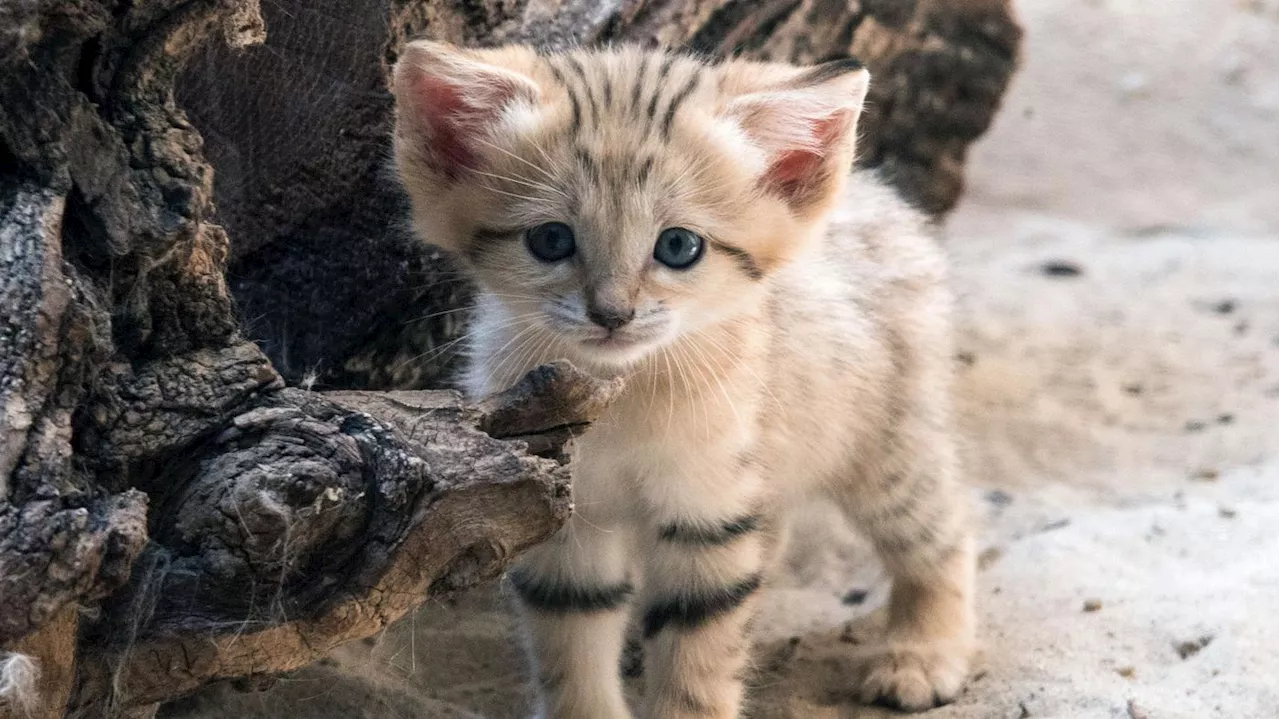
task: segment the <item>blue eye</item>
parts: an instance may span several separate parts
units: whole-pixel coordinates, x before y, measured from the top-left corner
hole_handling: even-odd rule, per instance
[[[576,246],[573,230],[566,224],[559,222],[550,222],[532,228],[525,233],[525,242],[530,253],[540,260],[549,263],[558,262],[571,256],[575,251]]]
[[[703,255],[705,242],[699,235],[685,228],[675,227],[663,230],[660,234],[654,249],[654,258],[663,264],[673,269],[687,269],[699,261]]]

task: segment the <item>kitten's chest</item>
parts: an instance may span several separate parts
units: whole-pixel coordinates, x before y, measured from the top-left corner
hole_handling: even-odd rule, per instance
[[[755,445],[759,438],[756,403],[750,393],[734,394],[728,385],[723,391],[700,388],[695,391],[676,383],[666,386],[659,382],[647,382],[644,377],[634,377],[623,392],[577,442],[591,465],[608,465],[612,471],[632,475],[683,473],[679,468],[718,462],[732,462]]]

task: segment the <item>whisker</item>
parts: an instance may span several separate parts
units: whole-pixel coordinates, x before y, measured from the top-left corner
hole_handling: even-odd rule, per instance
[[[659,372],[655,360],[646,362],[651,379],[651,395],[649,405],[646,410],[646,414],[651,414],[658,387],[658,376]]]
[[[452,347],[463,341],[482,335],[482,331],[491,333],[499,331],[531,317],[535,317],[540,313],[532,312],[507,319],[497,325],[473,330],[440,346],[401,361],[392,367],[392,371],[397,371],[402,368],[408,363],[425,359],[428,361],[437,357],[448,351]]]
[[[674,392],[670,382],[671,376],[671,368],[668,350],[665,346],[662,350],[662,355],[666,365],[668,381],[669,413],[666,430],[669,434],[674,415]]]
[[[516,160],[525,164],[546,176],[550,180],[555,181],[559,179],[546,170],[506,149],[501,147],[482,138],[478,138],[479,142],[508,156]]]
[[[529,142],[539,153],[547,163],[558,171],[563,175],[565,168],[564,163],[558,161],[549,155],[541,145],[535,141]],[[524,158],[516,158],[522,160]]]
[[[690,360],[690,374],[694,374],[703,385],[708,394],[712,393],[712,386],[705,375],[705,367],[701,366],[697,358]],[[710,418],[710,409],[708,400],[704,397],[699,397],[700,403],[703,408],[703,423],[704,431],[707,432],[707,440],[712,439],[712,418]],[[681,350],[681,354],[695,350],[697,345],[686,344]]]
[[[512,352],[500,361],[499,367],[494,370],[492,374],[495,379],[505,372],[506,365],[510,362],[512,378],[508,380],[504,380],[504,384],[510,385],[541,362],[534,362],[547,345],[548,339],[544,337],[540,343],[534,344],[527,340],[522,341]]]
[[[405,325],[425,321],[433,318],[452,314],[476,309],[478,305],[474,304],[435,312],[403,320],[402,324]]]
[[[745,422],[739,411],[736,403],[723,382],[722,373],[723,366],[720,362],[715,362],[715,371],[710,372],[711,379],[715,381],[730,410],[740,426]],[[714,362],[714,358],[710,357],[710,353],[706,348],[699,345],[693,345],[695,351],[704,356],[708,362]],[[741,367],[747,366],[747,363],[737,363],[736,366]]]
[[[537,328],[536,324],[525,328],[515,335],[508,341],[507,346],[516,343],[508,354],[502,355],[506,347],[490,356],[501,356],[497,365],[489,371],[488,377],[492,385],[500,389],[508,387],[514,384],[524,372],[520,371],[522,366],[521,361],[517,359],[517,353],[524,356],[536,334],[530,333]]]
[[[527,195],[523,195],[516,193],[510,192],[491,186],[486,186],[489,190],[503,195],[533,203],[536,203],[544,201],[539,198]]]
[[[784,410],[785,406],[773,392],[768,382],[760,376],[750,364],[745,362],[739,364],[740,368],[749,373],[755,380],[759,389],[763,390],[773,402],[776,408],[780,411]],[[725,357],[733,357],[734,353],[725,347],[710,334],[708,330],[702,330],[692,334],[708,342],[721,352]]]
[[[686,374],[684,366],[686,358],[680,344],[675,344],[672,348],[675,365],[684,386],[686,401],[693,401],[702,406],[704,417],[704,438],[710,439],[710,420],[705,402],[700,402],[696,396],[698,392]]]
[[[477,174],[501,181],[512,182],[536,189],[548,191],[558,195],[567,201],[570,197],[560,189],[544,183],[540,183],[523,178],[514,176],[505,176],[476,169],[471,171]],[[496,189],[489,185],[485,185],[492,189]]]

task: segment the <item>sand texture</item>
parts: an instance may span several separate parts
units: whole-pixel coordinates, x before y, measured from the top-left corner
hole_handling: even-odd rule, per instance
[[[958,702],[926,716],[944,718],[1103,717],[1146,719],[1278,716],[1277,464],[1277,4],[1272,0],[1022,0],[1027,58],[995,126],[972,153],[966,198],[946,229],[961,306],[959,407],[974,501],[983,523],[978,598],[983,646],[977,677]],[[432,603],[379,638],[340,649],[322,664],[283,679],[268,692],[244,693],[222,686],[162,711],[162,716],[187,719],[526,717],[529,696],[516,632],[499,587],[486,587],[447,605]],[[753,717],[840,719],[893,715],[849,704],[844,677],[886,595],[886,580],[856,536],[822,507],[794,540],[786,572],[764,598]]]

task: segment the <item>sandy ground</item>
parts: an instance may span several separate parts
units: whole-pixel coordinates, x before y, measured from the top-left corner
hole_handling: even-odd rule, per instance
[[[996,126],[973,152],[966,201],[947,226],[961,306],[960,412],[974,494],[983,522],[978,598],[984,646],[975,681],[959,701],[928,716],[957,718],[1090,717],[1275,717],[1278,698],[1277,386],[1277,6],[1275,0],[1024,0],[1020,8],[1028,30],[1026,62]],[[350,646],[260,695],[216,688],[161,714],[192,719],[523,717],[529,700],[513,622],[496,587],[486,587],[450,605],[432,604],[375,640]],[[857,538],[825,510],[816,508],[804,534],[796,537],[787,575],[765,597],[753,716],[831,719],[890,715],[847,703],[844,678],[873,610],[885,600],[886,580]]]

